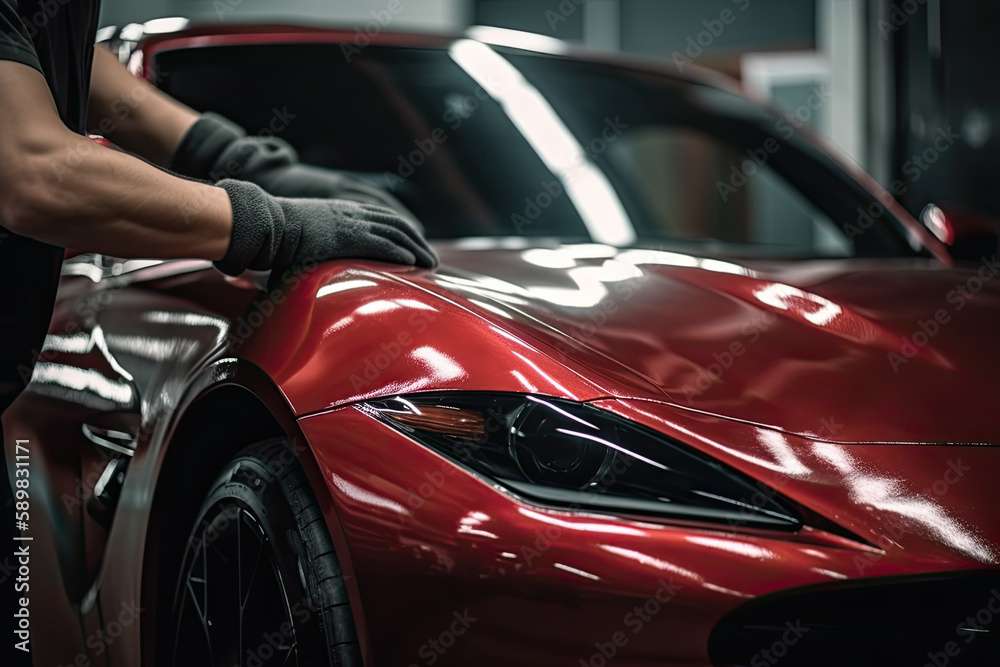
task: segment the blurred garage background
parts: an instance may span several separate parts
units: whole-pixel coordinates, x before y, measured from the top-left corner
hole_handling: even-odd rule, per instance
[[[102,25],[120,25],[171,16],[188,17],[198,23],[289,22],[343,26],[363,32],[369,29],[456,32],[475,24],[528,31],[597,49],[715,69],[741,80],[747,90],[770,96],[789,109],[796,111],[843,148],[916,216],[929,203],[958,205],[1000,218],[1000,201],[991,196],[1000,165],[1000,148],[992,130],[1000,113],[1000,88],[993,68],[1000,55],[1000,41],[991,35],[1000,18],[1000,3],[977,0],[626,0],[282,0],[144,0],[104,0]],[[371,21],[394,1],[403,7],[385,26]],[[816,91],[829,91],[829,100],[813,108]]]

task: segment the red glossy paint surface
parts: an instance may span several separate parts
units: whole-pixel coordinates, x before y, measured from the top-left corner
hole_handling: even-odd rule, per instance
[[[785,588],[852,578],[996,566],[1000,538],[996,511],[969,500],[987,493],[1000,458],[996,448],[893,446],[865,447],[823,444],[642,401],[603,401],[598,404],[683,440],[753,475],[883,546],[879,549],[810,529],[797,534],[703,526],[545,509],[523,503],[350,407],[303,419],[301,424],[315,449],[348,543],[377,665],[424,664],[429,641],[447,630],[455,612],[478,619],[443,657],[440,664],[576,665],[619,631],[630,640],[615,658],[619,665],[678,664],[707,665],[706,639],[718,618],[749,598]],[[948,462],[960,462],[961,475],[953,480]],[[938,496],[934,484],[946,478],[951,481]],[[634,609],[649,604],[646,616]]]
[[[368,272],[324,267],[304,281],[279,308],[284,316],[269,319],[244,353],[277,378],[300,415],[369,396],[435,389],[485,389],[535,392],[585,400],[605,396],[648,398],[805,435],[816,434],[820,416],[835,416],[844,424],[829,439],[850,442],[962,442],[999,444],[994,416],[985,406],[991,383],[1000,373],[1000,359],[989,336],[969,335],[996,327],[1000,296],[1000,267],[946,268],[932,260],[847,260],[738,265],[671,253],[572,245],[559,250],[463,250],[441,247],[444,268],[435,273],[404,269]]]

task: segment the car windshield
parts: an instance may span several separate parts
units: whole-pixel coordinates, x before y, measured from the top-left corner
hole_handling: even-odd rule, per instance
[[[171,94],[195,108],[219,112],[254,132],[277,134],[295,146],[304,162],[348,171],[391,189],[423,222],[431,239],[516,236],[603,242],[618,246],[674,247],[694,252],[756,257],[824,257],[914,255],[900,224],[886,213],[870,218],[861,215],[874,200],[802,137],[794,125],[725,90],[634,69],[496,47],[460,39],[447,48],[370,47],[345,49],[338,44],[258,44],[165,51],[156,56],[157,81]]]

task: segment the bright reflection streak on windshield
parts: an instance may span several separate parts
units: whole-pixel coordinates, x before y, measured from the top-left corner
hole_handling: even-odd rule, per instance
[[[525,79],[513,65],[487,45],[473,40],[460,40],[450,48],[451,57],[498,102],[504,111],[553,174],[561,180],[568,196],[574,204],[594,240],[613,245],[628,245],[636,240],[636,232],[616,192],[605,175],[588,157],[583,148],[541,93]]]

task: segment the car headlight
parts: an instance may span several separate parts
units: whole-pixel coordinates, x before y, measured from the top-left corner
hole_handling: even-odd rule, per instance
[[[557,507],[580,508],[728,523],[732,526],[749,526],[795,530],[803,524],[799,514],[777,493],[737,471],[663,435],[593,406],[532,395],[447,393],[415,395],[368,401],[359,405],[359,409],[405,433],[426,446],[521,497]]]

